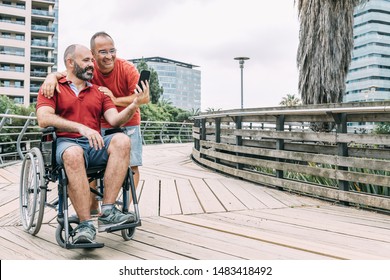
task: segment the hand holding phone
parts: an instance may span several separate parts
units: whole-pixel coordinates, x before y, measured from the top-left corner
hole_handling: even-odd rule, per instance
[[[152,73],[148,70],[142,70],[140,74],[140,77],[138,83],[138,85],[142,90],[143,88],[141,81],[143,81],[145,84],[146,79],[148,82],[150,78],[150,73]]]

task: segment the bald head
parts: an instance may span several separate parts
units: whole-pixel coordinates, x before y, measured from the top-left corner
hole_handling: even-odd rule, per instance
[[[66,66],[67,59],[71,59],[74,60],[75,58],[75,54],[81,51],[86,51],[90,52],[90,50],[86,47],[82,45],[78,44],[73,44],[69,46],[68,46],[65,51],[64,54],[64,63]]]
[[[65,49],[64,56],[64,62],[66,66],[67,71],[73,75],[77,78],[86,81],[91,80],[93,77],[94,64],[93,63],[93,57],[91,51],[86,47],[82,45],[78,44],[72,44]]]

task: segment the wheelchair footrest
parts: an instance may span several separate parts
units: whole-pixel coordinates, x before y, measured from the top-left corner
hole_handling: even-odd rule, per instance
[[[91,249],[100,248],[104,247],[104,243],[93,242],[91,243],[84,243],[74,244],[70,243],[66,244],[66,248],[69,249]]]
[[[132,228],[137,227],[141,225],[141,221],[140,220],[132,223],[128,223],[120,225],[110,227],[110,228],[105,229],[105,232],[109,232],[108,233],[120,230]]]

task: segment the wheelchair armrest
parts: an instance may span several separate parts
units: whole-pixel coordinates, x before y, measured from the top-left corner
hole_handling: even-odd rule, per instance
[[[56,127],[50,126],[45,128],[40,129],[40,131],[44,134],[52,133],[56,131]]]
[[[119,133],[123,133],[124,131],[124,129],[120,127],[118,128],[112,128],[105,130],[104,135],[105,136],[116,133],[121,132]]]

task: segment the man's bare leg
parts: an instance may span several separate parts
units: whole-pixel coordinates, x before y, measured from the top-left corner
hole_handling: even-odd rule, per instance
[[[74,208],[80,220],[80,222],[91,219],[90,212],[90,194],[89,185],[86,173],[83,152],[82,148],[78,146],[71,146],[64,151],[63,155],[63,159],[65,170],[67,174],[68,182],[68,194]]]
[[[105,173],[104,180],[104,191],[103,204],[114,204],[116,200],[118,194],[121,188],[127,172],[129,164],[130,140],[127,135],[120,133],[116,133],[113,137],[108,148],[109,157]]]
[[[91,215],[94,215],[99,213],[99,202],[96,196],[98,196],[92,192],[90,194],[91,197],[90,210]],[[90,182],[89,187],[90,185],[90,188],[97,190],[97,180],[93,180],[95,181]]]

